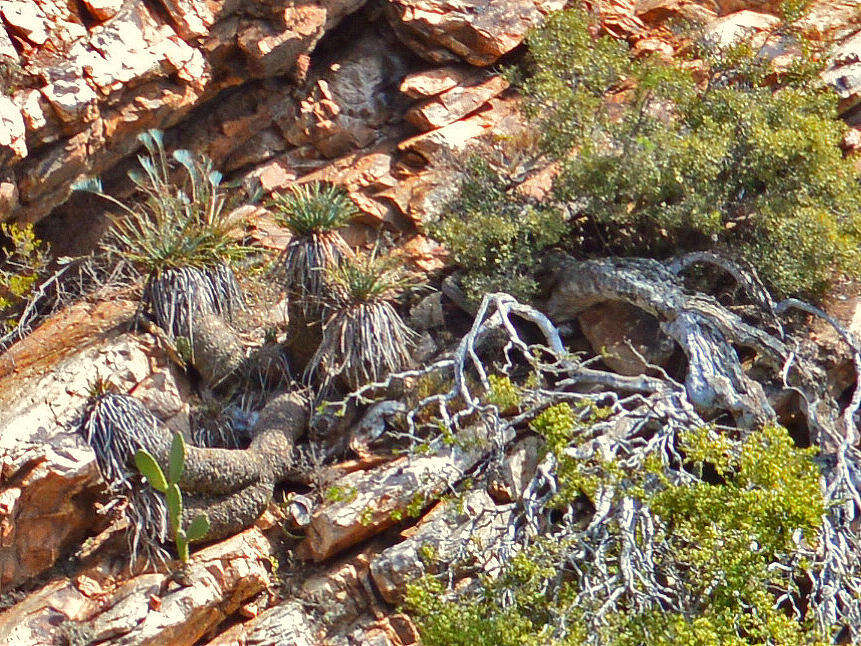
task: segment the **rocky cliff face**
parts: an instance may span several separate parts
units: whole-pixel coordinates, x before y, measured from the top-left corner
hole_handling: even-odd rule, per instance
[[[168,145],[202,151],[249,190],[275,191],[302,177],[328,179],[344,186],[361,209],[363,222],[400,233],[405,253],[423,270],[440,267],[442,251],[416,231],[453,185],[445,170],[429,162],[483,134],[508,131],[517,125],[516,99],[493,67],[516,51],[529,28],[565,4],[560,0],[336,0],[2,0],[0,14],[0,70],[19,67],[0,96],[0,220],[36,221],[61,254],[92,247],[102,228],[101,206],[70,192],[81,175],[100,175],[113,195],[129,194],[125,174],[139,145],[136,136],[149,128],[165,129]],[[500,512],[521,494],[534,452],[516,444],[496,495],[475,495],[457,516],[433,507],[415,528],[394,528],[393,511],[407,505],[419,488],[430,501],[440,493],[426,476],[447,468],[468,469],[474,457],[467,452],[378,466],[372,458],[331,468],[328,479],[361,494],[353,500],[283,505],[242,534],[197,552],[185,580],[177,582],[161,572],[130,575],[120,557],[123,547],[91,452],[68,427],[80,410],[89,379],[108,373],[170,426],[187,428],[186,379],[170,367],[152,337],[125,333],[133,302],[81,303],[50,320],[0,358],[0,589],[0,644],[319,644],[412,645],[418,638],[408,619],[394,611],[409,575],[421,571],[420,546],[463,531],[468,518],[492,508]],[[619,0],[594,3],[606,31],[629,40],[637,51],[674,55],[675,41],[667,22],[674,18],[703,19],[714,38],[729,40],[742,31],[767,32],[778,20],[776,3],[759,0]],[[842,116],[855,128],[845,147],[861,149],[861,14],[856,0],[817,1],[806,22],[811,37],[833,40],[832,63],[824,78],[840,95]],[[284,524],[307,536],[292,553],[297,561],[284,561]],[[264,218],[257,222],[264,244],[283,245]],[[489,541],[500,528],[492,523],[477,530]],[[615,342],[596,327],[597,346]],[[766,42],[776,56],[787,55],[779,43]]]

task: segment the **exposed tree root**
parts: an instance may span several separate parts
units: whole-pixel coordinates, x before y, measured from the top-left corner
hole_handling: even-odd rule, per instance
[[[379,431],[388,417],[388,436],[424,451],[442,447],[455,433],[481,419],[494,438],[474,476],[487,472],[512,437],[549,406],[564,401],[585,416],[593,403],[608,412],[588,425],[589,435],[570,445],[565,456],[584,462],[597,455],[619,464],[629,474],[657,459],[670,483],[681,484],[699,481],[699,476],[685,469],[678,447],[679,433],[703,427],[739,443],[755,428],[776,420],[760,379],[799,394],[812,441],[819,447],[826,511],[818,537],[799,538],[795,562],[806,558],[810,592],[800,590],[788,567],[775,602],[788,604],[800,616],[812,618],[825,635],[836,625],[861,626],[861,543],[857,527],[861,504],[861,460],[855,416],[861,400],[861,379],[848,406],[841,406],[825,392],[824,379],[817,367],[800,356],[778,317],[792,307],[824,318],[824,313],[796,300],[775,304],[755,276],[727,261],[698,253],[665,264],[645,259],[568,260],[558,266],[545,308],[547,315],[504,294],[487,294],[478,309],[472,328],[451,353],[425,367],[398,373],[358,389],[334,407],[371,403],[375,394],[432,377],[451,386],[447,391],[429,394],[405,408],[394,403],[372,407],[366,422]],[[521,512],[511,524],[506,540],[494,547],[502,554],[529,545],[539,534],[570,546],[559,568],[573,574],[578,594],[572,605],[587,610],[589,626],[597,630],[610,613],[620,608],[687,611],[693,602],[676,583],[683,578],[656,565],[672,561],[669,543],[657,529],[661,522],[640,500],[608,487],[598,491],[584,524],[583,511],[570,507],[561,517],[551,503],[560,487],[555,456],[548,452],[523,496]],[[654,365],[647,375],[629,377],[598,369],[567,352],[555,323],[570,319],[585,308],[607,301],[625,301],[657,317],[663,330],[680,345],[688,360],[684,384],[677,381]],[[763,326],[748,322],[706,294],[687,292],[678,274],[696,262],[713,262],[737,278],[760,310]],[[490,372],[522,376],[526,370],[531,376],[516,414],[507,416],[491,401]],[[834,321],[825,317],[852,348],[857,368],[861,369],[858,343]],[[524,323],[536,327],[544,341],[533,345],[524,341]],[[756,380],[739,356],[738,347],[755,356]]]

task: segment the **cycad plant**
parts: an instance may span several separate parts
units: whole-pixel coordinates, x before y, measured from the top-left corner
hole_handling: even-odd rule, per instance
[[[130,397],[111,392],[103,381],[91,388],[90,399],[82,421],[81,432],[85,440],[94,451],[99,469],[112,494],[126,499],[128,503],[123,509],[128,522],[129,550],[133,564],[141,554],[146,563],[165,562],[170,556],[162,546],[168,537],[168,512],[166,500],[142,481],[141,474],[132,467],[129,458],[142,448],[151,453],[159,449],[160,439],[157,429],[158,421],[139,401]]]
[[[181,560],[187,558],[187,542],[202,539],[219,540],[250,526],[269,505],[275,484],[285,479],[291,470],[294,441],[307,427],[308,415],[306,400],[297,392],[281,395],[275,419],[254,428],[248,449],[234,450],[187,445],[139,401],[129,395],[112,392],[101,382],[91,389],[79,430],[95,454],[99,470],[111,493],[127,502],[123,508],[127,520],[131,560],[134,564],[141,555],[149,562],[168,561],[170,554],[162,547],[169,538],[175,540]],[[198,520],[204,514],[207,520]]]
[[[345,192],[341,188],[316,182],[294,186],[286,194],[274,194],[272,204],[276,219],[291,231],[293,238],[281,254],[277,266],[277,273],[299,311],[306,320],[320,315],[326,291],[326,272],[340,263],[341,259],[352,256],[352,252],[337,230],[358,214],[358,210]]]
[[[169,159],[165,150],[161,131],[152,130],[139,136],[148,154],[138,156],[142,170],[130,171],[129,176],[143,198],[129,206],[105,193],[98,179],[89,179],[77,184],[76,189],[92,192],[110,201],[122,210],[123,216],[112,216],[112,225],[105,248],[128,261],[147,274],[142,305],[175,343],[181,341],[188,345],[191,360],[208,382],[219,382],[236,369],[243,359],[240,344],[226,322],[243,303],[242,294],[230,264],[249,251],[233,234],[238,223],[229,220],[225,207],[227,201],[221,175],[206,156],[196,156],[185,150],[176,150]],[[178,183],[172,178],[172,160],[179,165],[186,181]]]
[[[413,281],[403,272],[398,260],[390,256],[379,256],[376,251],[346,259],[326,272],[327,286],[326,308],[329,315],[324,323],[322,340],[306,370],[306,380],[321,382],[323,389],[338,377],[351,389],[382,379],[388,374],[402,369],[410,362],[414,333],[408,328],[392,305],[393,298]]]

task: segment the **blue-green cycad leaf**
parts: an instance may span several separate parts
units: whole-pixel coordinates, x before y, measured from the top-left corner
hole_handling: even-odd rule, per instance
[[[72,184],[71,190],[74,191],[94,193],[98,194],[103,192],[102,184],[99,178],[93,177],[85,177]]]
[[[194,165],[194,160],[191,152],[185,149],[178,149],[173,151],[172,155],[175,160],[180,163],[188,169],[191,174]]]

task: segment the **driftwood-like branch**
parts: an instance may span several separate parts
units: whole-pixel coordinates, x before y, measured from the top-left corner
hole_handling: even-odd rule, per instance
[[[779,318],[788,308],[800,309],[829,321],[851,348],[861,375],[861,357],[856,340],[822,312],[796,300],[776,304],[755,277],[730,262],[699,254],[665,264],[643,259],[569,260],[559,265],[543,312],[519,303],[506,294],[488,294],[477,309],[472,327],[451,353],[423,368],[390,375],[386,380],[358,389],[335,407],[371,403],[378,393],[436,375],[438,382],[452,384],[446,391],[431,394],[406,407],[390,402],[372,408],[362,428],[367,437],[388,436],[424,451],[440,451],[452,434],[480,418],[491,439],[472,472],[480,475],[502,454],[502,448],[548,406],[567,401],[585,424],[594,403],[606,411],[599,420],[588,419],[589,434],[565,450],[566,457],[586,461],[596,456],[616,463],[628,474],[643,468],[645,461],[658,459],[671,483],[684,484],[700,480],[686,469],[677,448],[679,434],[699,427],[737,439],[776,417],[759,380],[765,378],[799,394],[812,441],[820,445],[823,488],[827,509],[817,543],[800,543],[791,563],[785,564],[786,589],[775,598],[816,621],[824,635],[836,625],[861,626],[861,541],[856,526],[861,507],[861,457],[857,449],[856,413],[861,402],[861,384],[846,407],[829,397],[818,369],[801,357]],[[606,486],[594,495],[594,510],[584,529],[572,507],[561,516],[552,502],[560,488],[555,454],[547,453],[537,467],[506,533],[516,545],[528,545],[539,535],[568,546],[557,568],[575,579],[572,609],[586,610],[587,624],[596,632],[608,615],[621,608],[688,611],[692,602],[680,584],[685,575],[665,569],[673,562],[670,544],[658,529],[660,521],[643,502]],[[589,306],[612,301],[624,301],[654,315],[687,356],[687,373],[682,385],[653,365],[646,375],[628,377],[597,369],[567,352],[556,324],[570,319]],[[715,263],[740,281],[774,334],[742,318],[707,295],[686,291],[677,275],[695,262]],[[505,414],[489,400],[491,372],[513,375],[532,374],[532,385],[521,390],[519,411]],[[804,593],[794,586],[790,572],[805,558],[811,591]],[[739,356],[739,347],[753,354],[758,377],[751,377]],[[544,340],[536,345],[524,341],[525,324],[536,326]],[[729,418],[731,427],[714,423]]]

